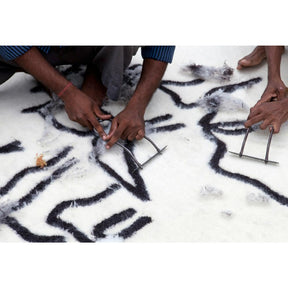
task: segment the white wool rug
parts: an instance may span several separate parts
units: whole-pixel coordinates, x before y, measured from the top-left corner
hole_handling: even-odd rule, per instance
[[[173,63],[169,65],[161,83],[146,111],[146,134],[160,148],[167,146],[166,150],[139,170],[128,153],[116,145],[108,151],[104,149],[104,144],[96,134],[69,120],[60,101],[54,97],[52,101],[39,84],[29,74],[19,73],[0,87],[0,242],[98,242],[102,241],[115,242],[254,242],[288,241],[288,197],[287,184],[288,158],[287,143],[288,127],[283,125],[279,134],[273,136],[269,159],[279,161],[279,165],[266,165],[261,162],[238,158],[230,154],[229,150],[239,152],[245,132],[243,124],[249,113],[249,107],[253,106],[263,93],[267,82],[267,62],[257,67],[240,71],[236,70],[238,60],[252,51],[253,47],[178,46],[175,52]],[[142,60],[138,52],[126,74],[122,101],[106,103],[103,109],[115,115],[124,108],[126,99],[131,93],[140,73]],[[264,158],[269,133],[255,127],[248,138],[244,154]],[[156,149],[148,142],[144,140],[132,143],[121,143],[133,152],[138,161],[142,163],[155,154]],[[67,67],[59,67],[62,72],[76,84],[81,82],[83,67]],[[284,81],[288,73],[287,52],[284,53],[281,70]],[[42,168],[36,165],[36,159],[42,156],[47,165]],[[198,65],[194,72],[204,72],[205,76],[191,73],[190,65]]]

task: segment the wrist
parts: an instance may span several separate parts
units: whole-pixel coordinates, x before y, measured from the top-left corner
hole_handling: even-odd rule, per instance
[[[71,92],[72,94],[75,88],[76,88],[73,84],[72,82],[68,82],[58,93],[56,93],[58,97],[62,99],[64,101],[67,97],[71,97]]]
[[[139,115],[143,117],[144,117],[145,112],[146,108],[146,105],[141,102],[142,101],[133,100],[131,99],[128,104],[126,108],[126,110],[129,110],[135,112]]]

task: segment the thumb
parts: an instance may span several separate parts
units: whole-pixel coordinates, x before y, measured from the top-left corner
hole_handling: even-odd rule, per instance
[[[96,116],[101,119],[104,120],[110,119],[113,116],[110,114],[106,114],[102,112],[100,108],[96,105],[94,105],[93,110]]]

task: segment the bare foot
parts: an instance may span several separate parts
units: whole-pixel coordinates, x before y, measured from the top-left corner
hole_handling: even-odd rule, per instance
[[[98,105],[100,107],[101,107],[106,96],[106,88],[102,83],[99,75],[95,69],[91,66],[88,65],[84,78],[84,81],[81,90],[84,93],[94,100]]]
[[[239,59],[237,69],[240,70],[244,68],[256,66],[260,64],[266,57],[265,48],[264,46],[257,46],[250,54],[244,57],[240,60]]]

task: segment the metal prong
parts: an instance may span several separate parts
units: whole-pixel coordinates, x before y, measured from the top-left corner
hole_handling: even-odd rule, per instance
[[[271,163],[270,164],[278,165],[279,163],[279,162],[268,160],[267,163],[265,161],[265,159],[252,156],[243,154],[242,157],[245,158],[249,159],[256,160],[263,162],[266,164]],[[228,152],[234,155],[239,157],[239,153],[234,152],[230,151]]]
[[[268,161],[270,147],[272,139],[273,134],[274,132],[274,130],[273,125],[270,129],[270,132],[268,141],[266,151],[265,160],[265,164],[267,164],[269,160]]]
[[[123,145],[117,142],[115,144],[119,146],[125,150],[125,151],[129,153],[129,154],[135,162],[137,164],[138,168],[143,169],[143,165],[140,163],[138,161],[130,150]]]
[[[163,152],[161,151],[164,151],[167,147],[166,145],[164,148],[160,150],[146,161],[143,163],[142,164],[143,167],[145,165],[157,156]]]
[[[143,137],[150,142],[154,147],[157,151],[158,152],[160,153],[161,151],[161,149],[157,147],[157,146],[151,139],[146,136]]]
[[[248,127],[242,143],[241,149],[239,155],[239,157],[242,157],[244,150],[245,146],[248,136],[248,135],[250,131],[250,126],[249,129]]]

